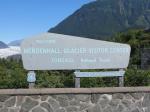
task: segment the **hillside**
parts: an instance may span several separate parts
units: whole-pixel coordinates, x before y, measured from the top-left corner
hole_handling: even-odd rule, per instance
[[[20,46],[20,45],[22,41],[23,40],[16,40],[11,42],[7,45],[12,46]]]
[[[148,28],[150,25],[150,0],[98,0],[94,2],[92,2],[83,6],[78,10],[64,20],[55,27],[50,29],[48,32],[49,32],[72,35],[77,36],[90,37],[96,39],[103,39],[105,40],[117,32],[126,31],[127,29],[136,28]]]
[[[146,51],[146,54],[149,54],[150,49],[149,48],[150,48],[150,29],[146,30],[141,30],[131,29],[126,32],[123,32],[116,34],[112,40],[110,41],[113,41],[121,43],[126,43],[130,45],[131,46],[131,50],[130,65],[129,67],[133,66],[131,65],[135,65],[139,67],[141,67],[139,66],[143,63],[141,59],[143,54],[143,50],[145,49],[149,49],[148,51]],[[144,64],[145,62],[150,69],[150,60],[149,55],[145,57],[149,58],[148,59],[146,63],[145,61]]]
[[[0,41],[0,49],[8,48],[8,47],[4,42]]]

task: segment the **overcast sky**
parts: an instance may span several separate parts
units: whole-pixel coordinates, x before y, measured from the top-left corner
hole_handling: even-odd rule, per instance
[[[0,0],[0,41],[6,42],[7,43],[14,40],[17,40],[32,36],[32,35],[36,35],[41,33],[46,32],[52,27],[53,27],[63,20],[65,18],[81,7],[81,6],[95,0]]]

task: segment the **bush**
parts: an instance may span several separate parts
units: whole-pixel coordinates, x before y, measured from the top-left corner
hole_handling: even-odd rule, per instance
[[[28,86],[28,84],[26,80],[27,76],[27,71],[23,69],[21,61],[19,62],[18,62],[11,60],[6,60],[0,59],[0,88],[27,88]],[[36,87],[37,88],[59,88],[74,87],[74,82],[75,78],[73,74],[74,71],[36,71],[37,76]],[[139,69],[134,68],[130,68],[126,71],[125,76],[125,86],[150,86],[150,71],[139,70]],[[81,78],[81,87],[114,87],[118,86],[118,78],[114,77],[109,77],[111,78],[104,77],[106,78]],[[98,70],[91,70],[92,72],[96,71],[100,71]]]
[[[19,62],[14,61],[12,60],[8,60],[0,59],[0,88],[27,88],[28,86],[26,79],[26,72],[23,68],[21,63]]]
[[[125,74],[125,86],[149,86],[150,84],[150,71],[147,71],[135,69],[128,69]]]

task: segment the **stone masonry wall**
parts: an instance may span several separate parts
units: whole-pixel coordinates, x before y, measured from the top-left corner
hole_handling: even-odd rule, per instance
[[[118,93],[104,94],[96,93],[98,94],[93,93],[87,94],[51,94],[43,95],[45,94],[37,95],[0,95],[0,112],[150,112],[150,93],[140,93],[136,92],[138,93]]]

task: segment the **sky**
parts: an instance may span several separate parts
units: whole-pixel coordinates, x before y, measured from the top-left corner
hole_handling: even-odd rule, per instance
[[[46,32],[51,28],[55,26],[59,23],[78,9],[83,5],[92,1],[95,1],[93,0],[0,0],[0,41],[7,43],[11,42],[11,41],[23,39],[31,36],[40,34]]]

